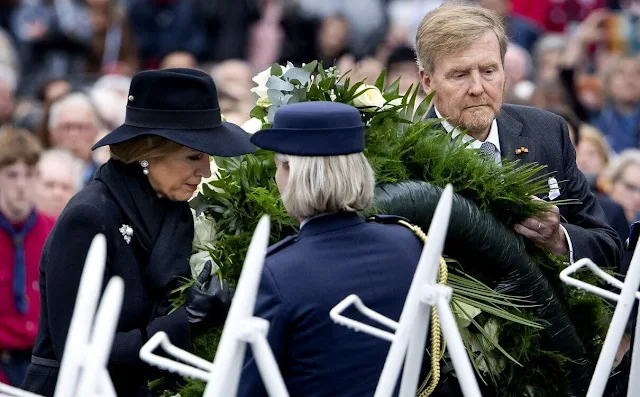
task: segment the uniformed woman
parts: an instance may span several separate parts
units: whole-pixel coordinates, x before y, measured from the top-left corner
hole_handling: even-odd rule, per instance
[[[166,332],[173,343],[183,348],[189,348],[193,334],[224,320],[230,302],[230,290],[214,279],[204,291],[202,286],[211,272],[211,264],[206,266],[195,288],[190,289],[185,307],[169,314],[168,298],[178,279],[190,276],[189,260],[194,232],[193,220],[188,203],[201,180],[211,175],[209,155],[236,156],[254,151],[247,134],[238,126],[222,122],[215,85],[209,75],[192,69],[171,69],[160,71],[145,71],[134,76],[129,92],[125,123],[97,143],[94,148],[109,144],[112,158],[98,170],[93,180],[72,199],[60,216],[43,250],[40,268],[41,317],[32,359],[23,388],[47,396],[53,395],[86,255],[93,237],[99,233],[106,235],[107,243],[106,279],[115,275],[122,277],[125,283],[124,301],[109,361],[109,372],[118,396],[149,396],[147,382],[160,376],[140,360],[139,351],[145,342],[158,331]]]
[[[330,102],[307,102],[284,106],[276,112],[273,128],[257,132],[251,140],[256,146],[275,152],[276,180],[284,205],[289,213],[301,221],[300,233],[270,247],[264,267],[254,315],[270,321],[268,338],[290,394],[294,396],[373,396],[389,347],[390,342],[334,324],[329,316],[329,311],[349,294],[357,294],[368,307],[394,320],[399,319],[423,246],[413,232],[403,226],[366,222],[356,213],[370,206],[374,197],[375,180],[373,171],[363,153],[365,128],[358,110],[348,105]],[[238,396],[266,396],[265,390],[253,359],[250,355],[243,370]]]

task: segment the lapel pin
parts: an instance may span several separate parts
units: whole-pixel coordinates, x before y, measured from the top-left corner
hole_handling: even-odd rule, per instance
[[[126,243],[129,244],[133,235],[133,230],[131,226],[124,224],[123,224],[119,230],[123,237]]]
[[[523,146],[515,150],[515,154],[518,155],[525,153],[529,153],[529,149]]]

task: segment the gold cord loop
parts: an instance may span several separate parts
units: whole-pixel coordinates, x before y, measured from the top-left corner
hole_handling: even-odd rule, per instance
[[[436,307],[432,307],[431,312],[431,322],[430,326],[431,336],[431,372],[423,381],[418,390],[418,397],[426,397],[432,394],[436,388],[440,379],[440,362],[442,355],[442,338],[439,320]],[[398,221],[398,223],[408,228],[414,232],[421,241],[426,244],[428,238],[427,234],[423,232],[421,228],[402,220]],[[439,274],[438,283],[442,284],[446,284],[448,277],[448,269],[445,260],[441,256],[439,264]],[[427,382],[430,381],[427,388]]]

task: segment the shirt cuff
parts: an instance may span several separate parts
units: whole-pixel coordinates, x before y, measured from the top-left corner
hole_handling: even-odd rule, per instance
[[[563,231],[566,238],[567,243],[569,252],[569,258],[570,264],[574,264],[574,258],[573,247],[571,239],[568,232],[564,226],[560,225]]]

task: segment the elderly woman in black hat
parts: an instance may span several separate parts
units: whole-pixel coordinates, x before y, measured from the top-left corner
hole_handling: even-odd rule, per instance
[[[308,102],[284,106],[276,112],[273,128],[257,132],[250,140],[257,146],[275,152],[276,180],[286,210],[302,222],[299,234],[289,237],[269,248],[256,301],[255,315],[269,320],[268,339],[291,396],[373,396],[390,344],[386,341],[334,324],[329,317],[329,310],[350,294],[358,294],[367,306],[392,319],[398,320],[423,247],[421,242],[408,228],[398,225],[398,217],[373,217],[388,224],[364,221],[356,212],[368,208],[374,197],[374,173],[363,153],[365,128],[358,110],[348,105],[330,102]],[[238,396],[266,396],[254,359],[250,356],[243,369]]]
[[[183,348],[188,348],[195,333],[224,321],[231,298],[228,286],[216,279],[208,282],[212,268],[209,262],[188,295],[186,306],[171,313],[167,300],[170,291],[176,287],[178,278],[190,276],[189,260],[194,232],[193,218],[188,203],[201,180],[211,175],[209,155],[236,156],[255,151],[248,136],[240,127],[221,121],[215,84],[209,75],[192,69],[171,69],[162,71],[145,71],[134,76],[130,87],[125,123],[98,142],[93,149],[109,144],[112,158],[97,171],[93,180],[72,199],[60,216],[43,250],[40,269],[41,313],[38,335],[23,388],[47,396],[53,395],[85,258],[92,238],[100,232],[107,237],[107,277],[118,275],[125,280],[124,303],[111,354],[109,371],[118,396],[147,396],[147,382],[157,377],[139,358],[139,350],[149,337],[160,331],[166,332],[174,343]]]

